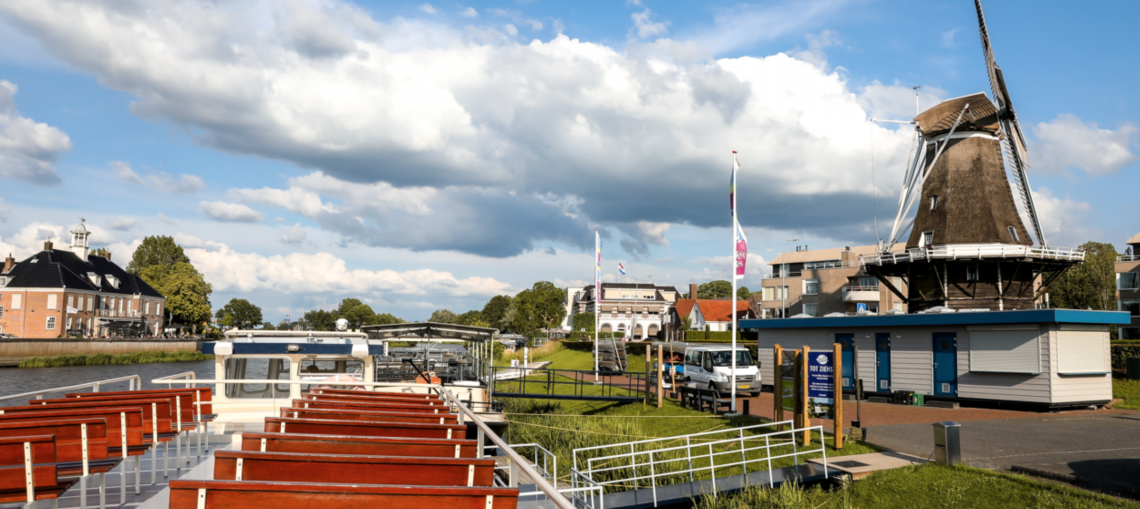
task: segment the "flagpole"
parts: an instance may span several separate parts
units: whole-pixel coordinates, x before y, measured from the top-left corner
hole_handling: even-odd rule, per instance
[[[737,345],[737,318],[736,314],[737,282],[737,246],[736,231],[738,227],[736,206],[738,189],[735,182],[737,171],[736,151],[733,151],[733,188],[731,208],[732,212],[731,241],[732,245],[731,256],[731,268],[732,292],[730,298],[731,304],[730,311],[732,319],[731,334],[731,374],[730,378],[731,388],[731,397],[730,413],[736,414],[736,392],[737,384],[736,369],[737,365],[736,361],[737,357],[736,349]]]
[[[600,311],[601,313],[600,303],[602,295],[600,284],[600,260],[601,256],[600,245],[600,237],[597,229],[595,229],[596,250],[595,263],[595,331],[594,354],[594,381],[596,385],[599,381],[598,372],[599,368],[598,355],[599,332],[600,326]]]

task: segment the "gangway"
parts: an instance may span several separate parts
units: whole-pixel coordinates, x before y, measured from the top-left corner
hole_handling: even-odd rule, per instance
[[[628,368],[627,355],[627,351],[625,342],[610,337],[597,345],[598,365],[599,370],[606,372],[614,372],[618,373],[623,372]]]
[[[491,367],[491,395],[495,398],[517,398],[629,402],[641,401],[644,397],[642,393],[646,386],[645,374],[636,373],[618,373],[601,372],[596,375],[593,370],[537,369],[527,368],[527,376],[516,378],[505,376],[513,372],[517,373],[522,368],[508,367]]]
[[[746,486],[776,487],[788,482],[806,483],[823,481],[830,477],[821,426],[795,429],[791,420],[701,433],[574,449],[571,473],[571,497],[578,496],[578,489],[595,488],[633,487],[629,490],[604,494],[601,505],[609,509],[639,509],[685,503],[702,496],[732,493]],[[818,433],[817,447],[802,447],[795,440],[806,432]],[[822,465],[808,463],[803,456],[822,455]],[[789,457],[793,465],[780,467]]]

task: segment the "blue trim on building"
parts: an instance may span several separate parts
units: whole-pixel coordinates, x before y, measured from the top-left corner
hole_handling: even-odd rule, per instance
[[[1101,325],[1126,325],[1131,323],[1131,318],[1128,312],[1061,309],[1033,310],[915,314],[800,318],[762,319],[743,320],[738,324],[742,330],[757,329],[779,329],[877,327],[971,325],[1042,323],[1094,324]]]

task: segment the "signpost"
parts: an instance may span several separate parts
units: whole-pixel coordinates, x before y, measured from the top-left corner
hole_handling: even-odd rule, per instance
[[[792,413],[793,427],[805,429],[811,426],[811,418],[831,419],[834,424],[834,448],[841,449],[843,445],[842,378],[842,358],[841,345],[837,343],[831,352],[822,351],[812,352],[809,346],[804,346],[802,350],[785,350],[779,345],[774,345],[774,415],[777,422],[783,421],[787,412]],[[804,445],[809,445],[811,441],[810,431],[804,431],[803,440]]]

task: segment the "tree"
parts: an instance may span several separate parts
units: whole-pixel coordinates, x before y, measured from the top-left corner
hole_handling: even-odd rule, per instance
[[[517,328],[516,318],[519,314],[518,305],[517,307],[516,299],[510,299],[509,304],[502,314],[498,326],[500,330],[515,333],[521,333]]]
[[[350,328],[358,328],[363,325],[373,324],[376,323],[376,315],[370,306],[362,303],[359,299],[353,298],[344,298],[340,304],[336,313],[336,318],[343,318],[349,321]]]
[[[512,299],[504,295],[498,295],[491,298],[482,310],[482,319],[496,327],[507,331],[503,326],[504,315],[511,303]]]
[[[687,331],[691,329],[692,325],[692,319],[690,316],[686,316],[681,319],[681,329]]]
[[[587,332],[592,332],[595,330],[596,320],[594,312],[582,312],[574,315],[573,320],[572,327],[574,331],[582,331],[583,329]]]
[[[566,312],[565,305],[566,293],[565,289],[561,289],[549,282],[541,281],[535,283],[531,289],[525,290],[516,295],[512,302],[515,308],[515,313],[513,321],[514,332],[534,338],[540,328],[550,329],[560,323]]]
[[[377,313],[373,322],[373,324],[392,324],[405,323],[404,320],[390,313]]]
[[[173,317],[173,321],[189,324],[197,331],[197,327],[210,319],[212,314],[209,296],[212,292],[212,286],[204,280],[203,276],[189,262],[177,262],[173,266],[155,265],[143,267],[139,273],[140,277],[166,298],[166,309]]]
[[[458,315],[453,323],[464,325],[472,325],[472,322],[482,320],[482,312],[475,310],[471,310],[462,314]]]
[[[737,298],[740,300],[746,300],[751,294],[748,288],[744,286],[739,286],[737,292]]]
[[[262,330],[276,330],[276,328],[271,322],[265,321],[267,322],[263,322],[261,326]]]
[[[147,236],[135,250],[131,261],[126,268],[127,273],[140,274],[146,267],[158,266],[173,268],[176,263],[191,263],[190,259],[185,255],[183,248],[176,244],[173,238],[168,236]]]
[[[101,247],[96,249],[92,250],[91,254],[94,256],[101,257],[105,258],[107,254],[107,250],[105,247]]]
[[[335,329],[336,315],[332,312],[318,309],[306,312],[301,320],[307,328],[316,331],[331,331]]]
[[[243,328],[248,328],[263,321],[261,308],[254,305],[245,299],[234,298],[216,313],[217,319],[222,325]]]
[[[1051,306],[1057,308],[1105,310],[1117,310],[1116,298],[1115,265],[1117,253],[1112,244],[1094,242],[1090,241],[1080,246],[1086,252],[1084,262],[1070,269],[1049,288]]]
[[[705,299],[728,298],[732,293],[732,286],[730,282],[723,280],[718,280],[703,284],[698,287],[698,299]]]
[[[430,322],[450,324],[451,323],[455,323],[457,316],[454,312],[446,309],[441,309],[434,311],[429,320]]]

